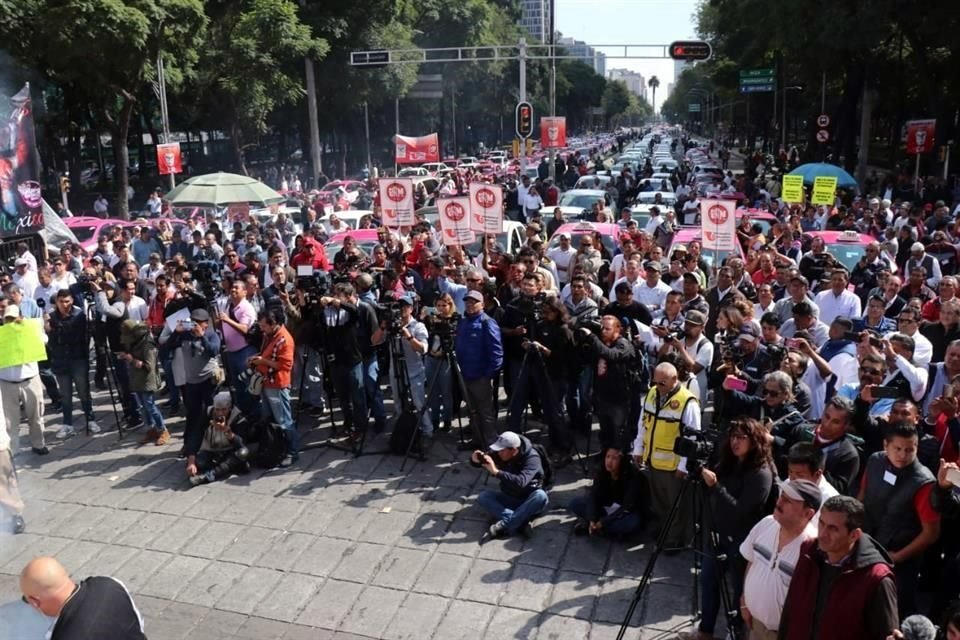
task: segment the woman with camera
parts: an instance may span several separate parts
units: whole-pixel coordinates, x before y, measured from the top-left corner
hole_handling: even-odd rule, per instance
[[[688,637],[698,640],[712,640],[717,616],[722,605],[719,589],[720,581],[728,575],[727,585],[732,603],[739,603],[742,589],[745,565],[738,548],[754,525],[768,513],[775,475],[767,431],[759,421],[751,418],[738,418],[731,421],[726,437],[718,446],[718,462],[710,468],[704,467],[699,473],[705,489],[704,531],[709,533],[704,543],[701,579],[702,617],[697,631]],[[726,566],[720,566],[719,555],[726,555]],[[715,549],[711,540],[715,532],[717,543]]]
[[[445,293],[440,295],[435,304],[436,311],[435,315],[428,315],[424,318],[429,332],[427,356],[425,360],[425,373],[428,384],[433,381],[433,389],[427,389],[428,393],[433,392],[429,407],[434,431],[440,429],[441,419],[444,430],[451,427],[451,415],[455,405],[452,375],[446,349],[452,350],[459,316],[455,313],[453,297],[449,294]]]

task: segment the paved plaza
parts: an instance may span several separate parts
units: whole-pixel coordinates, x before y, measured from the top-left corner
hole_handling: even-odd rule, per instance
[[[76,578],[107,574],[121,579],[135,596],[151,640],[177,640],[375,638],[427,640],[433,638],[614,638],[653,546],[649,541],[618,542],[574,536],[565,504],[589,485],[577,463],[562,470],[550,495],[551,511],[535,522],[532,537],[477,543],[489,522],[473,500],[485,486],[486,473],[469,466],[466,453],[455,453],[456,434],[441,434],[429,461],[400,472],[401,458],[377,453],[358,457],[329,448],[310,448],[293,468],[251,474],[190,489],[178,451],[183,418],[169,421],[175,436],[167,447],[139,446],[140,430],[118,441],[115,430],[92,437],[81,435],[60,443],[50,438],[51,455],[38,458],[27,449],[17,457],[26,510],[27,533],[18,536],[0,535],[0,603],[19,599],[17,574],[32,555],[55,555]],[[691,599],[690,553],[658,559],[654,582],[639,605],[629,638],[672,638],[687,622]],[[114,426],[103,394],[97,394],[98,419],[105,428]],[[4,615],[23,614],[20,603],[0,607],[0,639],[4,637]],[[321,442],[328,429],[316,428],[306,432],[306,443]],[[367,450],[386,449],[385,436],[368,443]],[[59,416],[46,417],[51,426]]]

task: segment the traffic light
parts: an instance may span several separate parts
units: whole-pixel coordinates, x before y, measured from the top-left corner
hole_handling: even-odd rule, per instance
[[[64,175],[60,177],[60,191],[67,194],[70,190],[71,185],[69,176]]]
[[[528,102],[518,102],[516,109],[516,132],[519,138],[529,138],[533,132],[533,112],[532,105]]]
[[[703,61],[709,59],[712,54],[712,48],[710,44],[704,41],[675,41],[669,45],[669,55],[673,60],[690,61]]]

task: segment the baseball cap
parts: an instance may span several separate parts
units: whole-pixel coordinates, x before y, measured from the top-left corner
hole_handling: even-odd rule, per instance
[[[484,300],[482,293],[478,291],[472,290],[467,293],[464,297],[465,300],[473,300],[482,303]]]
[[[706,321],[705,314],[699,310],[693,309],[686,312],[684,317],[685,322],[696,325],[704,325]]]
[[[15,267],[26,266],[30,264],[28,260],[24,258],[17,258],[14,263]]]
[[[645,270],[649,271],[651,270],[659,272],[662,272],[663,268],[661,263],[657,261],[649,260],[644,265]]]
[[[751,342],[758,340],[760,333],[756,326],[751,321],[743,325],[740,330],[739,337],[741,339],[745,339]]]
[[[199,308],[191,311],[190,316],[191,320],[198,322],[208,322],[210,319],[209,313],[204,309]]]
[[[521,445],[520,437],[515,433],[511,431],[504,431],[490,447],[490,450],[495,451],[500,451],[507,448],[519,448]]]
[[[11,304],[6,307],[4,314],[4,318],[13,317],[11,318],[16,318],[20,317],[20,311],[18,305]]]
[[[803,501],[806,506],[815,510],[819,510],[823,501],[823,496],[819,487],[811,481],[803,479],[795,479],[779,483],[781,493],[790,499]]]
[[[915,253],[919,252],[921,253],[925,251],[925,248],[923,244],[919,242],[916,242],[911,245],[911,250],[910,248],[911,253]]]
[[[680,253],[684,253],[684,254],[688,253],[687,246],[682,244],[678,244],[673,247],[673,253],[675,254]]]
[[[413,306],[414,304],[414,298],[410,293],[406,293],[399,297],[398,300],[402,305],[406,305]]]

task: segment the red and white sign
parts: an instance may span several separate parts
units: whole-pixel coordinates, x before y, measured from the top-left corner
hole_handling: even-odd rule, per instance
[[[542,117],[540,122],[541,132],[541,148],[546,149],[558,149],[567,147],[566,136],[566,126],[565,117]]]
[[[700,201],[701,205],[702,248],[717,251],[734,251],[737,240],[736,231],[736,218],[735,213],[736,201],[723,199],[705,199]]]
[[[158,144],[156,148],[157,156],[157,166],[159,175],[179,174],[183,172],[180,145],[178,141],[173,143]]]
[[[475,241],[475,234],[471,228],[470,209],[470,198],[461,196],[438,199],[436,203],[440,217],[442,240],[445,245],[466,245]]]
[[[438,133],[417,137],[411,137],[398,135],[394,136],[395,146],[395,164],[416,164],[440,161]]]
[[[817,131],[816,137],[818,142],[824,143],[829,140],[829,131],[825,129],[822,129]]]
[[[913,120],[906,123],[907,134],[906,145],[907,154],[919,154],[932,152],[935,147],[935,137],[936,119],[927,119],[925,120]]]
[[[385,226],[396,228],[403,226],[412,226],[414,222],[414,191],[413,180],[409,178],[382,178],[379,183],[380,203]]]
[[[500,234],[503,230],[503,192],[501,186],[488,184],[480,182],[474,182],[469,185],[470,201],[470,230],[485,234]]]
[[[829,127],[830,119],[829,115],[825,114],[820,114],[817,119],[817,126],[821,128],[825,128]]]

